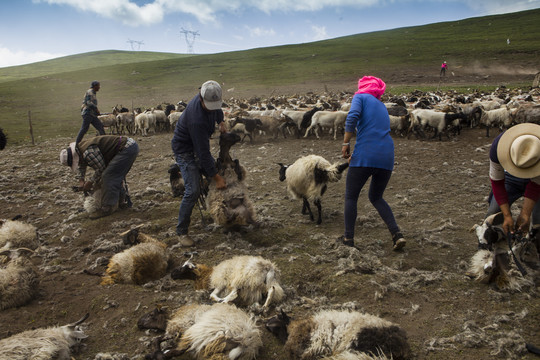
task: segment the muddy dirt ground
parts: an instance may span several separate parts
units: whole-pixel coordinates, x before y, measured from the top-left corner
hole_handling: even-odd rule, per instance
[[[465,275],[471,257],[477,249],[477,238],[468,230],[476,223],[480,223],[487,208],[486,198],[489,192],[488,149],[496,131],[486,138],[484,129],[466,129],[458,136],[444,141],[411,139],[395,136],[395,169],[385,195],[408,242],[403,251],[393,252],[389,233],[367,198],[367,188],[361,192],[356,232],[356,249],[333,244],[343,229],[343,201],[345,180],[330,185],[322,201],[323,221],[319,226],[300,213],[302,202],[289,199],[285,185],[278,180],[278,162],[291,163],[304,154],[318,154],[333,162],[340,162],[341,141],[327,135],[320,139],[268,139],[263,137],[232,147],[232,154],[248,171],[249,194],[262,226],[229,233],[209,224],[209,215],[194,209],[191,232],[196,241],[197,262],[213,265],[234,255],[247,254],[260,255],[273,261],[280,269],[287,298],[277,307],[298,318],[322,309],[353,309],[375,314],[401,325],[406,331],[416,359],[534,359],[524,350],[525,342],[540,345],[540,306],[537,287],[515,293],[499,291],[488,285],[476,283]],[[175,244],[175,228],[180,199],[171,196],[167,170],[172,163],[169,133],[134,137],[140,145],[140,153],[128,177],[134,207],[97,220],[90,220],[84,211],[82,194],[70,191],[75,179],[58,161],[58,151],[72,140],[65,138],[43,141],[34,146],[9,146],[0,153],[0,218],[8,219],[18,215],[38,228],[41,247],[33,261],[41,276],[39,296],[27,305],[0,312],[0,339],[27,329],[71,323],[89,312],[85,326],[88,337],[83,348],[72,356],[76,359],[94,359],[99,352],[113,354],[118,359],[140,359],[151,350],[150,344],[159,332],[138,330],[136,321],[158,304],[172,310],[191,302],[208,302],[208,293],[194,291],[191,281],[173,281],[169,275],[143,286],[125,285],[100,286],[100,278],[84,274],[84,270],[103,271],[108,258],[125,248],[119,233],[142,223],[144,232],[166,242],[177,263],[185,261],[185,250]],[[285,359],[281,344],[261,326],[264,344],[258,359]],[[214,156],[219,152],[215,136],[211,141]],[[274,308],[267,314],[256,314],[261,319],[274,315]]]

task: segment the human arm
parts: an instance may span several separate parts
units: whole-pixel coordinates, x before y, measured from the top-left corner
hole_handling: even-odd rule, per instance
[[[351,132],[345,132],[343,140],[342,149],[341,148],[343,158],[348,159],[350,159],[351,154],[350,153],[350,141],[354,134]]]
[[[83,159],[88,165],[94,169],[94,173],[91,180],[85,182],[84,186],[84,190],[89,190],[92,188],[93,184],[98,182],[101,180],[101,176],[106,167],[105,160],[102,153],[97,145],[90,145],[83,154]]]
[[[225,133],[227,132],[227,128],[225,122],[226,121],[222,121],[218,124],[219,128],[219,129],[221,133]]]

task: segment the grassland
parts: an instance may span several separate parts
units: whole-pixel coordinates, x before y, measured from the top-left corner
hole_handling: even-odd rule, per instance
[[[101,110],[105,112],[117,104],[139,107],[153,106],[165,102],[175,103],[180,100],[189,100],[201,82],[215,78],[227,91],[226,96],[245,97],[314,92],[352,90],[356,79],[363,74],[373,74],[386,79],[389,93],[402,93],[413,89],[430,90],[439,88],[466,91],[472,89],[489,89],[501,84],[508,86],[529,86],[535,73],[539,70],[540,34],[540,9],[523,12],[361,34],[305,44],[253,49],[244,51],[192,56],[164,53],[109,51],[81,54],[28,65],[0,69],[0,127],[4,128],[13,142],[29,141],[28,120],[30,111],[36,137],[49,138],[56,135],[68,135],[76,132],[80,124],[80,103],[85,90],[93,79],[98,79],[103,83],[98,97]],[[447,60],[454,75],[447,83],[439,84],[438,67],[443,60]],[[512,40],[510,46],[505,42],[508,37]]]

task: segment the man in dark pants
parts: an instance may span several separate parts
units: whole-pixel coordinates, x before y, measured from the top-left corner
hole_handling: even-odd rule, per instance
[[[75,142],[77,144],[81,141],[88,130],[91,123],[96,128],[100,135],[105,135],[104,127],[98,117],[100,113],[97,106],[97,98],[96,94],[100,89],[100,83],[97,81],[93,81],[91,84],[91,88],[86,91],[85,96],[83,100],[82,106],[82,110],[81,114],[83,119],[82,125]]]
[[[207,177],[215,181],[217,189],[226,189],[225,179],[219,175],[215,166],[215,161],[210,152],[210,145],[209,140],[215,129],[215,124],[218,124],[221,132],[226,132],[223,113],[221,109],[222,101],[222,91],[220,85],[214,81],[207,81],[201,86],[200,91],[189,103],[177,123],[171,143],[173,152],[185,183],[185,190],[180,207],[176,231],[180,245],[188,247],[195,243],[188,234],[192,210],[198,200],[200,193],[200,187],[201,169]]]
[[[79,144],[71,143],[69,147],[60,151],[60,162],[64,165],[70,166],[73,172],[78,172],[79,186],[82,190],[88,191],[92,190],[95,184],[99,183],[102,191],[101,198],[101,207],[97,212],[90,215],[92,219],[110,215],[120,204],[124,190],[123,183],[127,174],[130,170],[139,152],[139,146],[132,138],[114,135],[105,135],[83,140]],[[85,181],[86,170],[89,165],[95,170],[91,180]]]

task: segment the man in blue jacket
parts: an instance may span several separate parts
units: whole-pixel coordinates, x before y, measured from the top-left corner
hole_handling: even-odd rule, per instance
[[[215,161],[210,152],[210,145],[209,140],[215,129],[215,124],[218,124],[221,132],[226,132],[223,113],[221,109],[222,101],[222,89],[217,82],[211,80],[206,82],[201,86],[200,91],[189,103],[177,123],[171,143],[172,149],[184,180],[185,190],[180,207],[176,231],[180,245],[188,247],[195,243],[188,234],[192,211],[200,195],[200,184],[201,172],[216,183],[217,189],[226,189],[226,183],[223,177],[218,174],[215,165]]]

